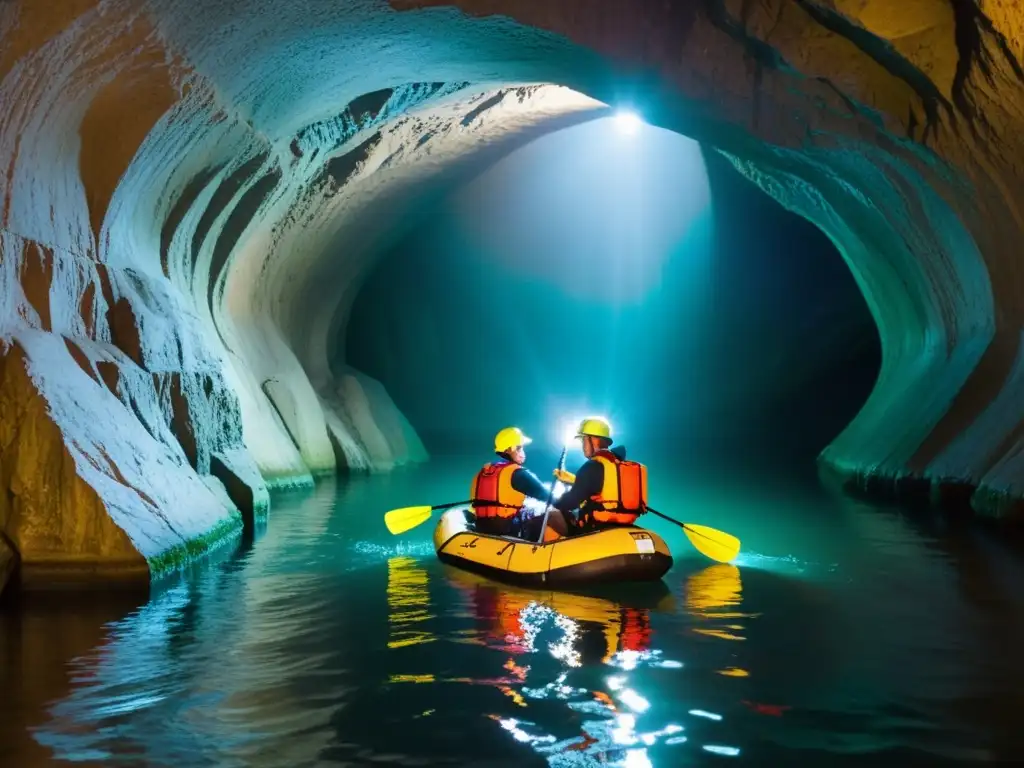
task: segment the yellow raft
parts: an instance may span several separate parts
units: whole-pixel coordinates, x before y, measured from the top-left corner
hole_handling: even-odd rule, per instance
[[[616,583],[660,580],[673,564],[672,555],[663,539],[654,532],[635,526],[621,526],[565,538],[542,544],[517,538],[476,533],[470,524],[473,515],[466,509],[460,508],[444,512],[435,529],[433,539],[436,553],[442,562],[513,584],[560,589],[600,583]]]

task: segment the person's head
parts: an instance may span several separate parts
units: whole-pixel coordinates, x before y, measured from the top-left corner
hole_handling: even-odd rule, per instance
[[[526,455],[524,447],[533,441],[528,437],[517,427],[506,427],[497,433],[494,442],[494,450],[499,457],[520,465],[525,462]]]
[[[579,426],[576,437],[580,439],[583,453],[586,458],[591,458],[599,451],[608,449],[612,444],[611,427],[608,421],[600,417],[590,417],[582,421]]]

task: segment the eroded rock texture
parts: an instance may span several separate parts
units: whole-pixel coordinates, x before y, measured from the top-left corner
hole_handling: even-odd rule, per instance
[[[0,591],[1,593],[13,574],[17,563],[17,554],[11,545],[4,539],[0,537]]]
[[[420,440],[377,381],[327,359],[328,339],[343,331],[344,317],[377,245],[398,233],[413,199],[552,127],[586,118],[602,106],[565,88],[420,81],[411,60],[404,79],[382,71],[365,81],[336,57],[356,57],[363,39],[346,31],[347,48],[334,54],[335,79],[301,93],[305,71],[331,47],[325,39],[304,48],[277,96],[261,85],[249,94],[270,107],[260,116],[217,73],[209,53],[229,55],[193,38],[216,28],[192,24],[191,11],[179,5],[112,3],[59,4],[63,18],[29,4],[3,4],[0,99],[16,108],[0,116],[0,168],[4,168],[0,278],[0,483],[0,530],[20,556],[23,586],[46,586],[60,576],[146,577],[216,544],[267,509],[267,486],[311,483],[315,475],[342,470],[381,470],[426,457]],[[336,13],[334,32],[353,19],[396,14],[381,5]],[[311,32],[313,22],[297,13],[291,24]]]
[[[1024,141],[1024,17],[1011,0],[916,0],[896,5],[882,0],[705,0],[639,3],[628,0],[459,0],[454,8],[420,0],[268,3],[255,0],[66,0],[43,3],[0,2],[0,410],[0,532],[19,553],[25,581],[68,563],[134,573],[175,562],[175,552],[197,552],[267,509],[267,485],[303,483],[336,469],[377,470],[424,458],[423,446],[379,383],[327,356],[343,336],[349,308],[375,252],[415,220],[416,202],[541,132],[602,114],[602,103],[632,102],[648,120],[713,144],[774,197],[817,223],[835,240],[868,298],[882,334],[884,365],[873,397],[822,458],[847,476],[974,489],[974,507],[999,515],[1012,509],[1024,477],[1021,327]]]

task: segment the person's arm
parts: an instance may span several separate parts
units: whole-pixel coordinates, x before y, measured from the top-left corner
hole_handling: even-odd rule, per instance
[[[546,503],[549,497],[550,491],[541,482],[533,472],[527,469],[521,467],[512,473],[511,485],[514,490],[536,500]]]
[[[563,495],[553,502],[552,506],[562,512],[567,512],[577,508],[589,498],[600,492],[604,479],[604,469],[600,462],[590,459],[582,465],[571,488],[566,491]]]

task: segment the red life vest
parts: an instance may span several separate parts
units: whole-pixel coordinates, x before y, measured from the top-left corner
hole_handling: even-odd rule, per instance
[[[647,511],[647,469],[645,465],[635,462],[623,460],[609,450],[601,450],[592,457],[603,465],[604,473],[602,489],[598,494],[590,497],[591,501],[585,513],[599,524],[633,524],[639,515]]]
[[[513,488],[511,482],[513,473],[520,468],[518,464],[507,462],[495,462],[485,465],[476,475],[472,483],[470,493],[473,508],[477,518],[510,518],[520,511],[527,497]]]

